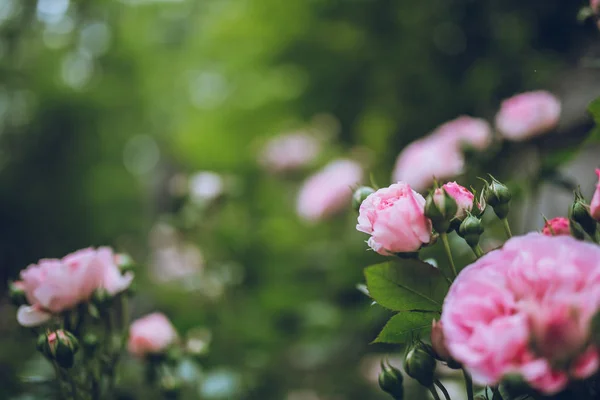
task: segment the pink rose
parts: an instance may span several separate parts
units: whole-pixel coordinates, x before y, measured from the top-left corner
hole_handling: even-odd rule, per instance
[[[562,217],[556,217],[546,222],[544,228],[542,229],[542,233],[548,236],[571,235],[570,227],[568,218]]]
[[[520,141],[549,132],[557,126],[561,112],[561,103],[555,96],[548,92],[544,91],[535,91],[520,94],[503,101],[500,110],[496,116],[496,128],[506,139],[514,141]]]
[[[177,332],[165,315],[161,313],[153,313],[136,320],[130,325],[128,344],[128,351],[132,354],[139,357],[150,354],[162,353],[177,340]]]
[[[313,136],[303,133],[292,133],[283,135],[277,136],[268,141],[263,150],[259,159],[260,163],[270,170],[276,172],[285,172],[299,169],[308,165],[315,160],[319,153],[321,146],[319,141]]]
[[[399,182],[388,187],[380,189],[370,195],[362,202],[359,211],[357,230],[371,235],[367,243],[376,252],[383,255],[391,255],[395,253],[406,253],[419,251],[421,246],[430,242],[432,233],[431,221],[424,214],[425,199],[411,188],[407,183]]]
[[[590,7],[594,13],[596,13],[600,12],[600,0],[590,0]]]
[[[457,211],[454,217],[460,220],[465,218],[468,212],[471,212],[474,200],[474,196],[472,192],[455,182],[449,182],[434,191],[434,202],[439,206],[437,199],[444,196],[443,191],[445,190],[448,195],[454,199],[457,205]]]
[[[55,259],[44,259],[39,261],[37,265],[31,265],[21,272],[21,280],[29,306],[20,306],[16,317],[22,326],[37,326],[49,320],[53,314],[60,313],[88,300],[96,289],[103,287],[111,294],[115,294],[127,288],[133,279],[133,273],[121,275],[111,249],[104,247],[97,250],[90,248],[84,249],[68,255],[61,260]]]
[[[359,164],[353,161],[341,159],[331,162],[323,169],[314,175],[308,178],[303,185],[298,196],[297,205],[297,212],[303,218],[309,221],[317,221],[325,218],[345,208],[349,203],[352,196],[353,187],[361,182],[363,171]]]
[[[432,322],[431,339],[431,344],[434,351],[437,356],[442,360],[447,361],[451,359],[451,357],[447,349],[445,341],[443,329],[442,322],[433,320]]]
[[[591,215],[595,220],[600,222],[600,169],[596,169],[596,173],[599,179],[599,181],[596,187],[590,206],[590,213]]]
[[[501,249],[490,252],[463,270],[453,284],[445,300],[441,319],[447,347],[452,357],[462,364],[472,375],[475,381],[484,385],[495,385],[507,374],[518,373],[534,388],[546,394],[556,393],[565,388],[571,376],[582,380],[598,371],[598,354],[590,343],[590,320],[600,306],[600,248],[567,236],[549,236],[533,233],[511,239]]]
[[[461,116],[453,120],[448,122],[438,127],[431,135],[443,137],[459,144],[463,144],[474,148],[478,150],[484,150],[489,146],[492,140],[492,131],[488,122],[482,119],[465,116]]]

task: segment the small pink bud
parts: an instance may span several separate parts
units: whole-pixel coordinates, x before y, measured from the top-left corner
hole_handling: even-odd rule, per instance
[[[473,193],[464,187],[460,185],[455,182],[448,182],[441,187],[455,200],[457,205],[457,209],[455,217],[457,219],[462,220],[466,217],[467,213],[471,211],[473,207],[474,197]]]
[[[591,202],[590,207],[590,214],[595,220],[600,222],[600,169],[596,169],[596,173],[599,179],[599,181],[597,184],[596,189]],[[598,0],[599,6],[600,4],[600,0]]]
[[[444,361],[447,361],[451,359],[451,357],[446,347],[444,335],[442,322],[440,321],[432,320],[431,340],[431,344],[435,354],[438,358]]]
[[[542,228],[542,233],[547,236],[571,235],[571,233],[568,219],[564,217],[557,217],[547,221],[543,229]]]

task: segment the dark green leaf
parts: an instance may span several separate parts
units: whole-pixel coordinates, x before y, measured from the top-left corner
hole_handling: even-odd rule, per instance
[[[371,266],[365,268],[365,274],[370,295],[379,305],[394,311],[441,311],[443,301],[448,289],[448,284],[438,269],[427,263],[416,259],[397,259],[397,260]]]
[[[431,329],[432,321],[434,318],[439,317],[439,313],[429,312],[402,312],[393,316],[387,323],[373,343],[384,343],[403,344],[417,337],[420,337],[425,334]]]

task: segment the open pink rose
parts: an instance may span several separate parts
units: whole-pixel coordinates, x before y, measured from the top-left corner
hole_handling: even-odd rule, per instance
[[[317,221],[325,218],[347,207],[352,196],[353,187],[360,183],[363,173],[362,169],[358,163],[350,160],[340,159],[330,163],[323,169],[307,179],[303,185],[298,196],[297,205],[297,211],[300,216],[306,220],[311,221]]]
[[[590,206],[590,213],[591,215],[595,220],[600,222],[600,169],[596,169],[596,173],[599,179],[599,181],[597,184],[595,192],[594,192]]]
[[[473,193],[464,187],[460,185],[455,182],[448,182],[434,192],[434,202],[436,197],[443,196],[442,190],[445,190],[448,195],[454,199],[457,205],[457,211],[454,217],[461,220],[466,217],[467,213],[471,211],[473,206],[474,198]]]
[[[555,96],[548,92],[544,91],[535,91],[520,94],[503,101],[500,109],[496,116],[496,128],[506,139],[514,141],[520,141],[549,132],[557,126],[561,112],[561,103]]]
[[[357,230],[371,235],[367,243],[375,251],[383,255],[391,255],[395,253],[407,253],[419,251],[421,246],[430,242],[432,233],[431,221],[424,214],[425,199],[411,188],[407,183],[399,182],[388,187],[380,189],[370,195],[362,202],[359,211]]]
[[[582,242],[568,236],[549,236],[534,233],[511,239],[500,249],[490,252],[463,270],[453,284],[445,300],[441,319],[447,347],[451,355],[469,371],[476,382],[485,385],[495,385],[507,374],[519,374],[534,388],[546,394],[554,394],[565,388],[571,378],[584,379],[597,372],[599,360],[597,350],[589,344],[591,319],[600,307],[600,248],[595,245]]]
[[[316,159],[320,151],[321,145],[319,141],[314,137],[305,133],[292,133],[278,136],[276,136],[267,142],[260,156],[259,162],[269,170],[276,172],[282,172],[295,170],[306,166]]]
[[[543,234],[548,236],[571,235],[570,227],[568,218],[563,217],[556,217],[547,221],[542,231]]]
[[[152,313],[142,318],[135,320],[130,327],[128,343],[128,351],[132,354],[140,357],[149,354],[154,354],[164,352],[172,344],[177,340],[177,332],[165,315],[161,313]]]
[[[105,288],[110,294],[116,294],[129,286],[133,278],[132,274],[121,275],[115,261],[115,256],[110,248],[103,247],[96,250],[91,248],[83,249],[68,255],[61,259],[44,259],[35,264],[30,266],[21,272],[21,280],[29,305],[20,307],[17,314],[17,319],[22,326],[35,326],[43,323],[50,319],[52,314],[59,313],[73,308],[78,304],[88,301],[95,290],[101,287]]]

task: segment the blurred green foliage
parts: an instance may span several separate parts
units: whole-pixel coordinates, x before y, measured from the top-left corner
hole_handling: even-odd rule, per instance
[[[201,246],[209,269],[219,272],[229,264],[242,271],[241,284],[229,286],[217,302],[196,292],[151,282],[142,268],[137,313],[158,309],[168,313],[182,333],[200,324],[213,331],[213,344],[205,368],[238,383],[239,391],[223,398],[258,399],[286,399],[290,391],[311,390],[328,399],[386,398],[362,376],[366,354],[391,349],[368,345],[389,314],[369,308],[369,300],[354,287],[363,280],[361,267],[381,259],[365,250],[364,237],[354,230],[354,216],[349,213],[324,224],[306,225],[293,214],[299,178],[284,179],[263,172],[256,163],[257,150],[264,138],[286,130],[313,128],[332,137],[320,162],[364,148],[369,167],[380,182],[388,182],[393,161],[403,146],[441,123],[463,113],[491,118],[501,99],[522,90],[553,87],[558,71],[576,63],[584,47],[598,35],[592,27],[576,25],[578,2],[561,1],[389,0],[186,0],[174,1],[126,0],[0,0],[0,260],[3,282],[16,276],[20,269],[42,257],[58,257],[83,246],[107,244],[132,252],[139,261],[150,261],[147,235],[156,220],[175,210],[166,188],[173,171],[189,173],[203,168],[234,176],[234,190],[190,227],[177,226],[185,240]],[[26,357],[15,357],[16,342],[23,353],[33,352],[33,342],[15,326],[12,308],[3,308],[0,386],[14,389],[17,375],[27,374]]]

